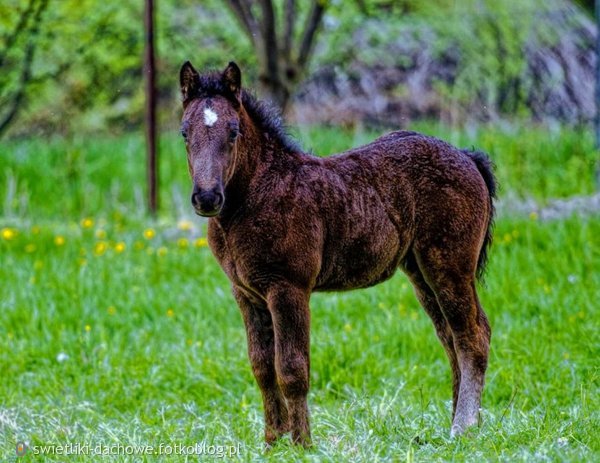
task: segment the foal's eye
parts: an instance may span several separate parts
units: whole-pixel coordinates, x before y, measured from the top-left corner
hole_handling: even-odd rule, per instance
[[[187,142],[188,135],[186,130],[185,129],[181,129],[180,132],[185,141]]]
[[[239,132],[239,125],[237,121],[231,121],[228,123],[229,135],[229,142],[232,143],[237,139]]]

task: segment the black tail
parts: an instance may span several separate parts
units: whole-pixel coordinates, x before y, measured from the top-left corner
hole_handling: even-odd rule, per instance
[[[487,187],[489,193],[490,209],[490,213],[485,236],[478,260],[477,269],[477,278],[482,279],[487,261],[489,248],[492,242],[492,233],[495,210],[493,201],[496,196],[497,183],[493,172],[494,168],[493,164],[485,153],[478,151],[473,151],[463,150],[475,163]]]

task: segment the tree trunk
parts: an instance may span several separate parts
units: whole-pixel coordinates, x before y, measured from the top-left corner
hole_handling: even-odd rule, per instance
[[[227,4],[238,20],[252,44],[259,62],[259,92],[261,96],[273,102],[285,111],[289,104],[291,96],[299,83],[308,65],[327,3],[322,0],[313,0],[308,14],[305,19],[303,28],[300,34],[295,34],[295,26],[299,19],[297,12],[296,0],[285,0],[283,4],[282,25],[278,27],[277,17],[272,0],[227,0]],[[251,8],[254,2],[258,8]],[[294,43],[295,38],[299,39]]]
[[[155,67],[154,32],[154,0],[145,0],[144,20],[145,36],[145,60],[144,69],[146,85],[146,114],[145,121],[147,149],[147,170],[148,192],[148,206],[151,214],[155,215],[158,209],[158,184],[156,142],[156,100]]]

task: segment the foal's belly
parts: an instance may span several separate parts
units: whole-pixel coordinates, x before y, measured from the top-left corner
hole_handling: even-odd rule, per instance
[[[394,274],[406,252],[406,247],[401,241],[394,229],[386,229],[383,234],[381,229],[378,234],[366,233],[354,238],[330,243],[324,249],[321,267],[314,290],[321,291],[347,290],[372,286],[389,278]]]

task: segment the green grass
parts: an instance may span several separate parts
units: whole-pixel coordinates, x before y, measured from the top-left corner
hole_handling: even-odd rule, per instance
[[[142,178],[142,142],[134,136],[115,140],[14,142],[0,146],[6,168],[0,191],[4,212],[0,225],[0,461],[15,461],[15,443],[22,440],[34,444],[196,444],[240,445],[241,461],[597,461],[600,457],[598,302],[600,295],[600,217],[549,222],[500,218],[485,285],[479,291],[494,330],[481,427],[466,438],[449,439],[451,392],[449,366],[429,320],[418,305],[406,278],[401,273],[376,288],[345,293],[315,294],[312,300],[311,392],[309,397],[315,447],[307,451],[282,442],[267,454],[262,447],[262,404],[248,364],[242,319],[229,292],[229,284],[202,240],[204,221],[182,221],[174,198],[187,197],[187,173],[179,140],[166,136],[162,170],[164,212],[156,222],[145,217],[133,179]],[[493,152],[504,188],[503,193],[543,198],[591,192],[591,174],[582,167],[593,158],[587,138],[565,130],[545,137],[539,128],[522,147],[510,135],[490,128],[468,136],[448,133],[467,147],[471,139],[497,146]],[[368,140],[369,135],[325,129],[302,134],[327,154]],[[93,456],[29,456],[18,461],[98,461]],[[165,457],[146,456],[126,461],[165,461]],[[554,138],[554,149],[550,155],[542,141]],[[579,148],[581,160],[569,163],[570,154]],[[541,146],[529,159],[523,148]],[[510,181],[522,176],[527,183]],[[185,461],[172,455],[167,461]]]
[[[139,134],[116,138],[76,138],[72,140],[52,139],[35,139],[0,143],[0,157],[4,168],[0,175],[0,209],[4,217],[43,220],[78,218],[87,216],[124,217],[138,221],[144,219],[145,175],[144,140]],[[442,125],[420,123],[411,128],[442,138],[462,147],[475,147],[488,152],[497,166],[497,173],[502,195],[509,193],[518,197],[551,198],[594,192],[594,169],[597,158],[591,135],[585,131],[558,128],[550,130],[539,127],[526,127],[503,129],[483,127],[461,132]],[[163,206],[163,216],[177,217],[181,210],[188,212],[188,195],[190,187],[185,161],[185,152],[182,140],[177,134],[167,133],[161,137],[160,161],[161,199]],[[322,155],[329,155],[370,141],[383,132],[345,130],[334,128],[313,127],[297,129],[293,131],[306,149]]]

